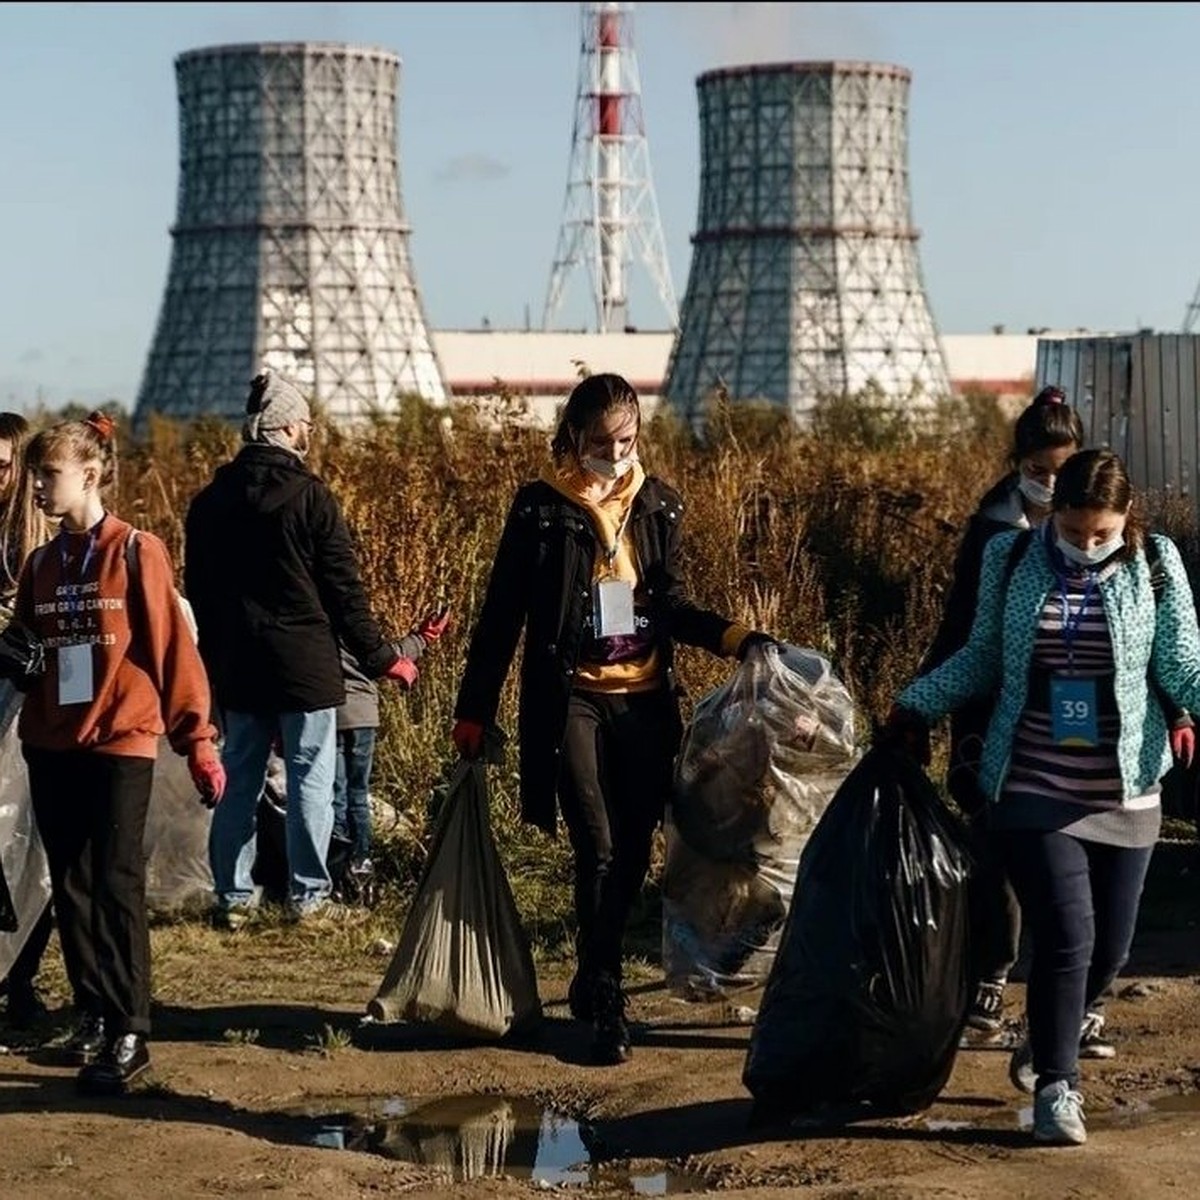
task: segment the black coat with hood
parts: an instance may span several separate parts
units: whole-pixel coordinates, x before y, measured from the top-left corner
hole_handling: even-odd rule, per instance
[[[340,706],[346,694],[338,641],[342,641],[370,678],[381,677],[398,657],[373,615],[360,576],[349,530],[333,492],[290,450],[254,442],[243,447],[192,500],[185,521],[184,586],[198,623],[200,647],[220,708],[251,713],[307,712]]]
[[[518,731],[522,818],[551,834],[556,831],[557,787],[568,706],[591,605],[591,587],[598,541],[592,520],[586,510],[542,480],[523,484],[510,507],[494,561],[480,615],[472,635],[454,716],[487,726],[495,720],[501,691],[524,629],[519,686]],[[634,500],[629,521],[640,577],[636,603],[649,611],[663,673],[662,686],[678,697],[672,660],[675,640],[721,654],[723,636],[733,622],[694,604],[685,593],[679,570],[681,499],[666,483],[652,476],[646,479]],[[671,742],[662,748],[669,762],[674,757],[683,731],[681,721]]]

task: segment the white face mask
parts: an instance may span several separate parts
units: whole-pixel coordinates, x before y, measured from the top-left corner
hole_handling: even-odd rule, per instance
[[[1018,490],[1033,504],[1040,507],[1049,507],[1053,499],[1053,483],[1046,485],[1021,472],[1018,482]]]
[[[582,460],[583,467],[605,480],[618,480],[631,471],[637,461],[636,457],[631,455],[621,459],[613,460],[585,456]]]
[[[1080,566],[1095,566],[1101,563],[1124,546],[1123,534],[1117,534],[1107,541],[1089,549],[1082,549],[1067,541],[1060,535],[1056,535],[1056,547],[1068,561]]]

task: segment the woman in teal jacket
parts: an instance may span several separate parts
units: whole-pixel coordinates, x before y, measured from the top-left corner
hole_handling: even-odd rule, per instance
[[[1200,637],[1191,589],[1178,549],[1168,538],[1154,534],[1164,580],[1156,603],[1132,486],[1120,457],[1107,450],[1087,450],[1070,457],[1057,474],[1051,517],[1030,541],[1005,583],[1006,561],[1018,532],[998,534],[986,545],[975,619],[966,645],[902,691],[889,723],[895,731],[926,727],[975,698],[997,696],[981,755],[980,784],[989,802],[988,815],[1029,929],[1033,954],[1027,990],[1027,1017],[1035,1087],[1034,1138],[1050,1144],[1079,1144],[1086,1140],[1078,1081],[1079,1040],[1087,1003],[1104,994],[1128,959],[1145,875],[1161,828],[1160,781],[1172,764],[1166,719],[1154,686],[1179,707],[1200,711]]]

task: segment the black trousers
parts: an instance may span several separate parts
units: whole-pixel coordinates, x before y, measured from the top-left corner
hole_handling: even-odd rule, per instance
[[[624,935],[629,916],[648,872],[653,834],[662,818],[680,735],[680,717],[673,697],[663,688],[653,692],[620,694],[577,692],[570,698],[558,794],[559,804],[574,853],[574,897],[577,919],[577,956],[581,972],[606,972],[621,980]]]
[[[47,903],[36,920],[21,950],[14,960],[5,981],[5,989],[10,996],[15,991],[29,990],[34,987],[35,978],[49,941],[53,927],[52,904]]]
[[[150,948],[146,905],[144,835],[153,777],[154,760],[84,751],[47,751],[25,746],[24,753],[28,769],[34,812],[49,862],[53,904],[64,962],[78,1011],[104,1017],[109,1034],[150,1033]]]

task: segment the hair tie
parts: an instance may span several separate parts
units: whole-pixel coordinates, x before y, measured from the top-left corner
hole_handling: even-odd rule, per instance
[[[1052,385],[1044,388],[1039,393],[1035,399],[1034,403],[1055,404],[1066,404],[1066,392],[1059,386]]]
[[[102,442],[106,443],[111,440],[115,429],[115,423],[111,416],[97,410],[87,417],[85,423],[95,431]]]

